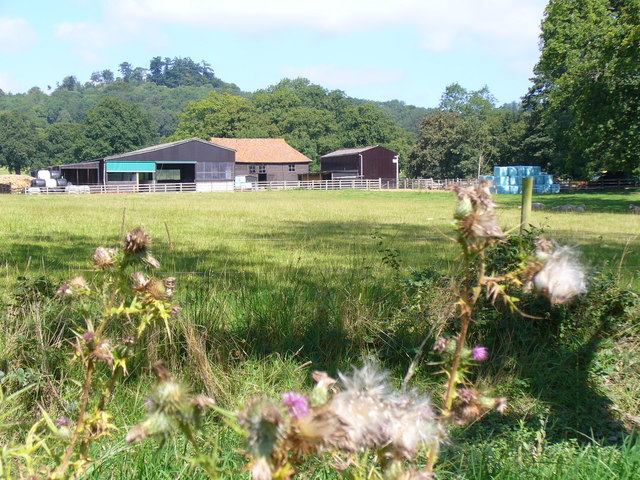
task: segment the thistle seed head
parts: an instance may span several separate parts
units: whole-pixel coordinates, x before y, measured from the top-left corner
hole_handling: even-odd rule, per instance
[[[95,251],[92,258],[94,265],[100,269],[105,269],[109,268],[115,264],[115,259],[114,257],[117,250],[100,246]]]
[[[350,375],[340,375],[342,389],[327,403],[327,409],[344,423],[345,438],[335,446],[350,451],[360,451],[371,448],[379,449],[384,448],[399,458],[413,459],[421,447],[433,447],[439,444],[441,433],[440,427],[435,418],[430,399],[413,391],[407,392],[398,392],[392,387],[387,373],[380,370],[374,364],[367,364],[362,369],[356,370]]]
[[[134,254],[139,253],[144,251],[148,248],[151,243],[151,238],[145,231],[143,227],[137,227],[130,231],[127,235],[124,242],[124,251],[128,254]]]
[[[132,274],[133,289],[141,293],[145,291],[145,288],[149,282],[149,280],[141,271],[137,271]]]
[[[467,186],[468,187],[455,186],[454,191],[458,197],[459,201],[454,217],[459,221],[460,232],[467,238],[475,240],[485,240],[500,239],[504,237],[504,234],[497,223],[497,219],[494,212],[496,205],[494,201],[490,190],[492,183],[486,180],[481,180],[477,185]]]
[[[125,439],[126,443],[130,443],[137,442],[143,440],[147,435],[146,427],[142,424],[138,424],[133,427],[127,434]]]
[[[152,268],[156,269],[160,269],[160,265],[161,266],[159,262],[156,258],[149,254],[147,254],[147,256],[142,259],[145,264]]]
[[[89,286],[87,282],[83,276],[76,276],[64,284],[56,291],[56,295],[63,296],[74,296],[84,292],[86,293],[90,290]]]
[[[113,365],[114,358],[111,345],[107,342],[103,341],[96,346],[91,353],[93,358],[99,361],[103,361],[109,365]]]
[[[549,255],[542,269],[535,274],[532,283],[536,290],[544,294],[549,300],[551,304],[564,304],[570,301],[575,297],[586,292],[587,288],[586,283],[586,275],[582,267],[577,260],[572,249],[568,247],[559,247]]]

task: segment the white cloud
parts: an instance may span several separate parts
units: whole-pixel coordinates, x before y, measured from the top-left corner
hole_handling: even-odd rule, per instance
[[[110,36],[104,26],[94,23],[77,22],[73,23],[65,23],[56,25],[56,36],[69,41],[73,44],[90,49],[101,49],[107,47]]]
[[[5,72],[0,72],[0,89],[7,93],[12,92],[16,92],[19,88],[18,84],[9,73]]]
[[[33,45],[36,40],[36,36],[35,31],[31,28],[26,20],[19,18],[0,17],[0,51],[11,53],[17,53],[26,49]]]
[[[223,29],[257,34],[295,28],[331,34],[341,34],[356,31],[370,31],[394,28],[412,28],[422,36],[424,48],[441,52],[457,46],[472,46],[480,43],[486,48],[516,53],[537,43],[540,22],[547,0],[450,0],[446,2],[438,0],[325,0],[321,2],[304,0],[236,0],[232,2],[224,0],[117,0],[109,4],[110,13],[126,22],[135,23],[141,28],[152,23]]]
[[[334,65],[317,65],[306,67],[286,67],[282,69],[282,74],[290,78],[303,77],[329,88],[344,88],[364,86],[389,84],[401,80],[404,76],[403,72],[374,67],[350,68],[341,68]]]

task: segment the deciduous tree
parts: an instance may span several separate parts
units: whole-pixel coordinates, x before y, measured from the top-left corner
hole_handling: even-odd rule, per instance
[[[34,116],[15,110],[10,111],[0,112],[0,165],[7,167],[9,171],[16,174],[20,174],[25,170],[36,168],[42,165],[43,159],[41,154],[42,140],[41,131],[36,119]]]
[[[534,70],[534,84],[528,93],[527,102],[529,108],[539,112],[543,132],[551,138],[556,149],[553,160],[558,171],[584,177],[601,170],[623,170],[630,174],[635,170],[640,173],[640,50],[640,3],[636,0],[550,0],[542,24],[541,57]]]

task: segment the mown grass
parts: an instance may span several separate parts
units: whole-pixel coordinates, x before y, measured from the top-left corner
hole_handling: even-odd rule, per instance
[[[316,192],[294,191],[235,194],[67,196],[51,197],[4,196],[0,218],[0,259],[4,300],[15,304],[16,289],[42,276],[52,284],[84,270],[90,276],[89,258],[97,245],[118,245],[124,209],[126,227],[143,224],[155,237],[154,254],[163,262],[162,274],[178,276],[178,303],[184,307],[170,345],[159,331],[145,358],[132,366],[132,375],[117,392],[112,404],[117,424],[123,426],[112,441],[96,445],[94,478],[201,478],[182,458],[190,456],[181,439],[170,439],[160,449],[150,443],[132,446],[123,444],[124,430],[144,417],[143,403],[150,384],[147,364],[155,358],[166,358],[177,376],[195,390],[206,390],[227,408],[238,408],[249,398],[263,392],[276,398],[282,391],[310,388],[310,371],[323,368],[333,374],[373,353],[400,379],[425,333],[452,299],[446,288],[457,263],[457,246],[446,237],[454,234],[451,219],[455,201],[450,193],[398,192]],[[638,289],[640,217],[628,214],[628,203],[640,204],[640,193],[543,196],[535,199],[551,206],[568,203],[587,205],[586,213],[533,212],[532,223],[542,226],[549,236],[579,246],[594,278],[592,295],[570,308],[558,307],[540,321],[482,309],[471,340],[489,345],[494,355],[477,379],[510,399],[511,407],[506,417],[492,416],[454,433],[438,471],[441,478],[634,478],[640,455],[637,441],[628,436],[640,411],[640,337],[636,323],[628,321],[633,306],[620,288]],[[26,368],[39,385],[21,401],[21,414],[27,419],[40,404],[54,414],[74,416],[77,392],[73,382],[81,374],[69,361],[69,340],[83,320],[49,294],[38,298],[22,296],[18,316],[3,309],[0,327],[0,359],[13,371]],[[238,474],[244,461],[238,450],[242,440],[213,417],[203,432],[211,450],[220,452],[221,478],[247,478]],[[518,196],[498,196],[501,223],[506,230],[519,225]],[[414,377],[415,385],[440,395],[441,381],[425,363]],[[324,465],[310,465],[300,478],[337,478]],[[527,310],[549,309],[533,299],[524,301]]]

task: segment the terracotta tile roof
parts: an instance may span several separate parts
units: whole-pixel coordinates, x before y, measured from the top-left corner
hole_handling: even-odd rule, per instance
[[[236,150],[236,163],[277,163],[281,164],[304,163],[312,162],[310,159],[292,147],[283,139],[257,138],[217,138],[213,137],[210,142],[218,145]]]

